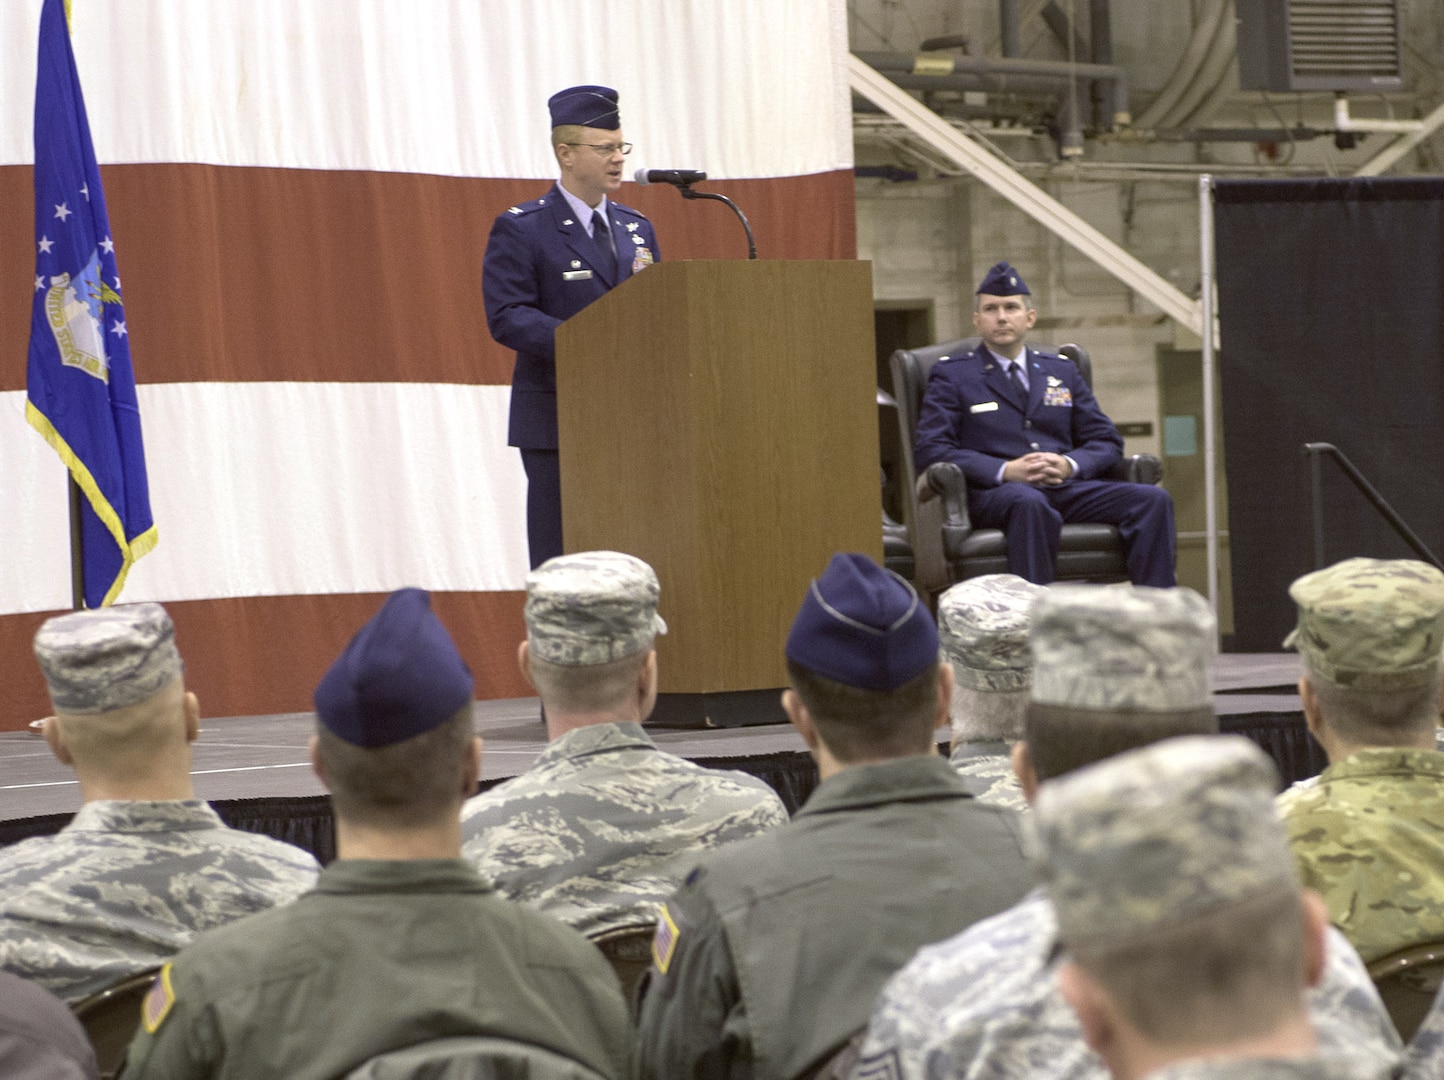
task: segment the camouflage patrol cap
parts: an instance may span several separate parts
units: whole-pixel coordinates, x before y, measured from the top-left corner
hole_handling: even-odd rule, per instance
[[[1033,606],[1047,589],[1011,574],[991,574],[969,579],[950,587],[938,600],[938,627],[941,646],[952,664],[959,685],[985,692],[1011,692],[1029,689],[1033,662],[1028,641]]]
[[[1432,680],[1444,648],[1444,573],[1420,561],[1353,558],[1296,579],[1288,591],[1298,607],[1298,625],[1283,642],[1284,648],[1296,648],[1315,672],[1337,685],[1377,691],[1400,690],[1425,686]]]
[[[592,551],[554,557],[532,571],[526,579],[527,598],[524,611],[531,654],[549,663],[565,666],[592,666],[619,660],[650,648],[657,634],[666,632],[666,624],[656,611],[661,588],[653,568],[638,557],[611,551]]]
[[[1039,704],[1096,710],[1170,712],[1204,708],[1211,704],[1212,663],[1216,652],[1216,621],[1206,602],[1192,589],[1065,584],[1052,586],[1037,602],[1030,639],[1034,664],[1031,700]]]
[[[1279,888],[1299,888],[1293,859],[1273,803],[1280,779],[1272,761],[1247,737],[1214,735],[1177,737],[1122,754],[1042,784],[1035,803],[1036,859],[1041,878],[1057,914],[1060,940],[1070,948],[1120,944]]]
[[[166,610],[157,603],[140,603],[76,612],[48,619],[35,634],[33,648],[47,683],[52,704],[58,712],[81,715],[98,714],[130,706],[145,700],[180,676],[184,668],[174,641],[174,626]]]

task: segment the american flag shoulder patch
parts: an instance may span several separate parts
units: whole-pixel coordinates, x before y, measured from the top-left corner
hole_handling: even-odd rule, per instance
[[[168,1015],[176,1000],[171,981],[171,963],[165,963],[142,1003],[141,1020],[147,1033],[154,1034]]]
[[[652,958],[657,969],[661,974],[666,975],[681,934],[666,905],[663,905],[658,921],[652,948]]]

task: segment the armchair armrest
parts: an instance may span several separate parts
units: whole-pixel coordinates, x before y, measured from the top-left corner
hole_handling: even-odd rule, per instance
[[[967,508],[967,489],[965,476],[957,465],[949,462],[939,462],[932,465],[918,478],[916,486],[916,525],[913,549],[916,557],[916,585],[920,593],[933,593],[945,588],[951,583],[946,551],[956,549],[972,530]]]
[[[1151,454],[1139,454],[1123,458],[1108,472],[1106,479],[1153,485],[1160,483],[1163,476],[1163,467],[1159,458]]]

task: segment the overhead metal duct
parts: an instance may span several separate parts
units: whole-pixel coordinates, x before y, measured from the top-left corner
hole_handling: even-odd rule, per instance
[[[1331,90],[1393,91],[1403,87],[1401,64],[1401,17],[1399,0],[1237,0],[1240,89],[1288,92]]]

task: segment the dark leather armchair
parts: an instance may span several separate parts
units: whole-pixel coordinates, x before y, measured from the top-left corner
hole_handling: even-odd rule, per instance
[[[932,594],[966,578],[1008,571],[1004,535],[1000,529],[973,528],[969,517],[966,480],[959,466],[946,462],[934,463],[919,477],[915,464],[914,449],[920,406],[933,364],[976,347],[981,339],[973,337],[922,348],[893,352],[891,363],[905,475],[905,525],[915,561],[914,585],[921,593]],[[1116,581],[1127,579],[1127,566],[1118,530],[1112,525],[1084,523],[1063,525],[1056,573],[1059,580]],[[1144,454],[1123,458],[1108,478],[1156,485],[1162,478],[1162,464],[1156,456]],[[1059,347],[1057,352],[1077,364],[1085,381],[1092,385],[1091,362],[1085,349],[1072,344]]]

